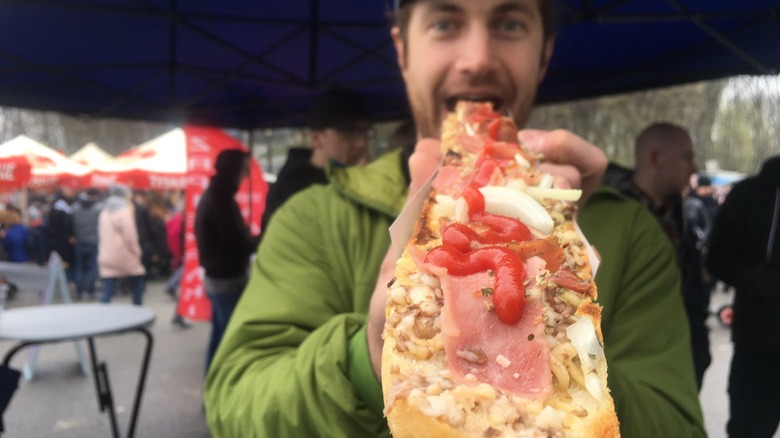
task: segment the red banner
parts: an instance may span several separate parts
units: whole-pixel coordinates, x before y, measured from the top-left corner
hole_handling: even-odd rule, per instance
[[[195,216],[198,202],[204,190],[208,187],[209,179],[214,174],[214,165],[217,156],[222,150],[235,149],[247,150],[247,148],[237,140],[218,129],[193,126],[184,126],[187,148],[187,183],[185,193],[185,205],[184,272],[181,282],[179,306],[179,313],[188,319],[205,321],[211,319],[211,306],[203,288],[202,280],[203,274],[199,262],[194,230]],[[262,215],[264,209],[268,186],[263,177],[261,168],[256,161],[252,160],[250,177],[243,182],[236,195],[236,199],[253,235],[259,234]]]

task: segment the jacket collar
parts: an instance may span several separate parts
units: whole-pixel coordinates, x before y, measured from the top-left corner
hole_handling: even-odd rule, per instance
[[[386,154],[366,166],[341,168],[329,165],[327,172],[330,182],[338,192],[358,203],[394,218],[400,213],[407,197],[408,185],[403,169],[406,164],[404,158],[403,149],[397,149]]]

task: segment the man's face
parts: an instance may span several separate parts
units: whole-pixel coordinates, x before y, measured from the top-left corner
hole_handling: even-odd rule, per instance
[[[668,196],[672,196],[679,195],[682,191],[689,183],[689,177],[698,171],[694,161],[695,157],[693,142],[689,135],[685,133],[681,133],[675,136],[675,140],[673,145],[669,145],[660,152],[658,164],[658,180],[664,182],[665,192],[661,195]]]
[[[392,32],[400,66],[418,131],[425,137],[439,138],[441,122],[458,99],[492,101],[498,111],[512,114],[519,126],[524,126],[530,113],[538,86],[542,79],[552,52],[553,40],[544,41],[542,19],[537,0],[423,0],[413,4],[405,44],[398,28],[394,28]]]
[[[368,140],[371,124],[366,122],[338,128],[327,128],[317,132],[317,138],[313,140],[313,146],[322,148],[329,160],[348,166],[364,163],[367,157]]]

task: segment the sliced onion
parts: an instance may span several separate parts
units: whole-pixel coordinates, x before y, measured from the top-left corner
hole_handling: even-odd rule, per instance
[[[603,360],[604,356],[603,350],[598,341],[595,328],[592,321],[589,317],[582,317],[566,329],[567,334],[578,354],[585,379],[585,385],[588,392],[600,403],[603,399],[603,394],[602,385],[595,366],[595,362]]]
[[[499,186],[486,186],[479,189],[485,199],[485,208],[487,212],[514,218],[519,220],[528,226],[536,229],[547,235],[553,231],[554,223],[546,209],[529,195],[511,188]]]

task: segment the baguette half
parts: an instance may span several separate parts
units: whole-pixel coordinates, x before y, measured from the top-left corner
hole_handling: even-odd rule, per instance
[[[382,381],[387,421],[394,437],[619,437],[619,425],[607,383],[607,367],[600,328],[601,307],[593,301],[598,297],[587,244],[574,223],[578,191],[554,187],[552,176],[538,171],[537,157],[517,144],[515,123],[493,112],[489,103],[459,102],[443,125],[442,144],[445,159],[417,221],[414,232],[396,266],[394,280],[389,284],[382,361]],[[527,238],[504,237],[506,217],[523,223],[530,233]]]

